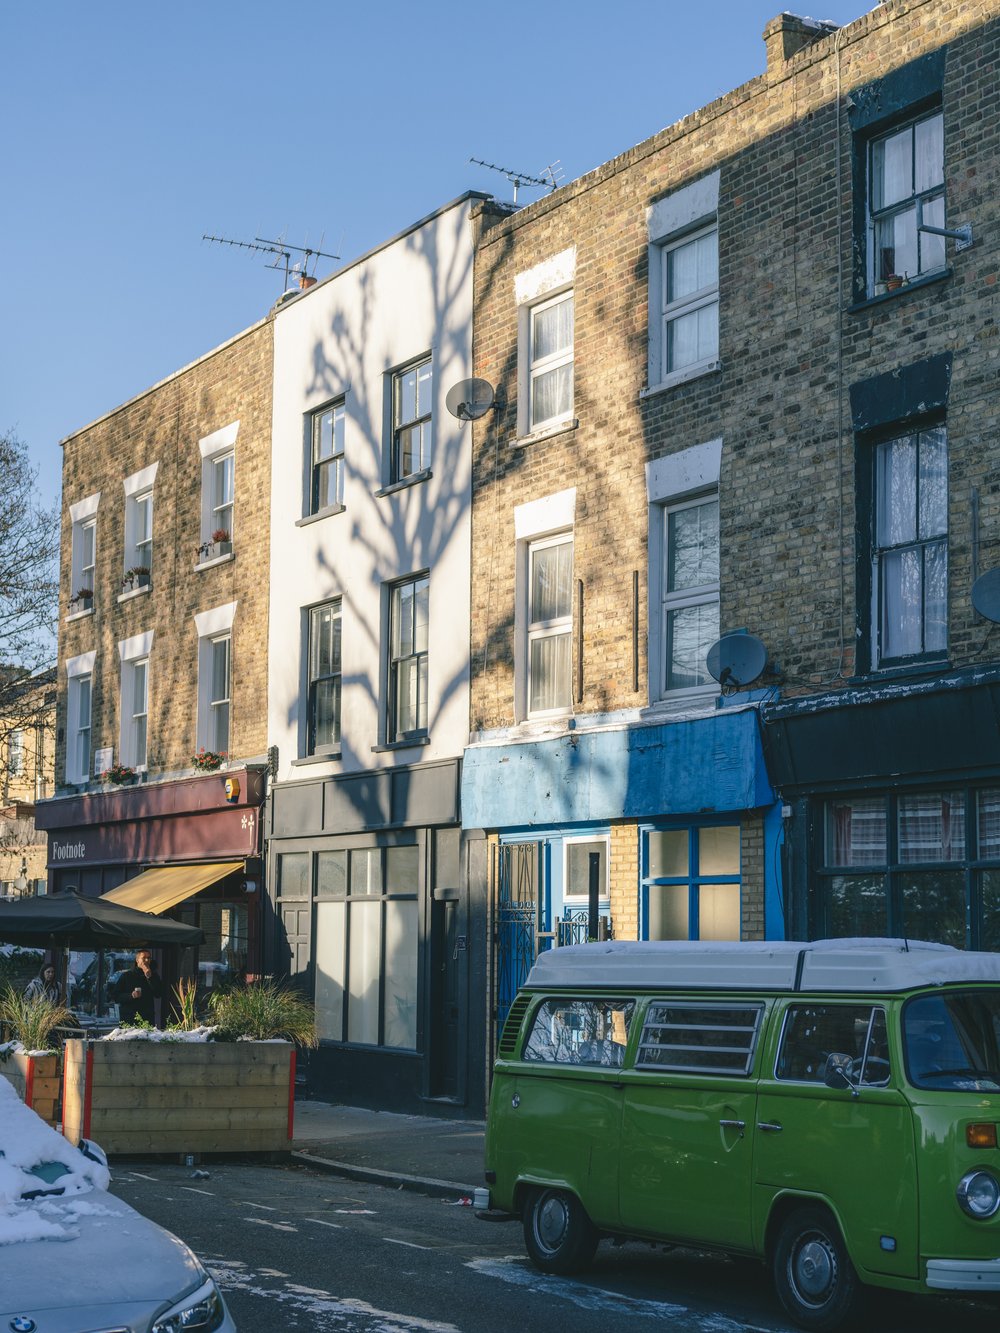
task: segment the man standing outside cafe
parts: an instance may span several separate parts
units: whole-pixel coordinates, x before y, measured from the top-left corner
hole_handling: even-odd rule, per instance
[[[119,1020],[122,1025],[132,1025],[139,1019],[152,1026],[156,1026],[155,1001],[163,994],[163,986],[148,949],[141,949],[136,952],[134,966],[122,974],[115,986],[113,997],[117,1002],[119,1011]]]

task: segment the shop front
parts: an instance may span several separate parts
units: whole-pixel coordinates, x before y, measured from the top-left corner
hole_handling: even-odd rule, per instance
[[[50,892],[75,890],[200,927],[205,938],[201,946],[154,952],[164,984],[157,1015],[160,1024],[168,1018],[171,992],[181,979],[194,980],[202,1003],[216,986],[259,975],[261,947],[262,855],[261,809],[266,789],[266,769],[242,768],[182,780],[135,785],[105,792],[53,798],[37,805],[36,821],[48,834]],[[112,996],[117,976],[132,963],[128,951],[108,950],[98,953],[71,953],[66,966],[67,1002],[81,1018],[115,1018]]]

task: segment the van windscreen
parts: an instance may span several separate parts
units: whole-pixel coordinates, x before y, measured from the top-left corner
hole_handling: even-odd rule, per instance
[[[903,1011],[903,1031],[908,1078],[913,1085],[925,1089],[977,1092],[1000,1092],[1000,988],[971,991],[939,993],[917,997],[908,1002]]]

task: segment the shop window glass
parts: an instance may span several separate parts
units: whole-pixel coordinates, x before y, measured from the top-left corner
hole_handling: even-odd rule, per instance
[[[699,939],[721,941],[738,939],[740,932],[740,884],[710,885],[702,884],[699,891]]]
[[[417,1001],[417,951],[413,946],[417,936],[418,924],[417,902],[413,900],[389,900],[385,906],[384,1046],[412,1050],[416,1045]]]
[[[417,846],[387,847],[385,859],[385,889],[386,893],[415,892],[418,886],[419,866],[419,854]]]
[[[900,886],[902,917],[900,933],[907,937],[947,944],[964,949],[966,941],[966,897],[965,874],[963,870],[938,870],[909,873],[900,876]]]
[[[314,956],[315,976],[315,1012],[318,1036],[323,1040],[343,1041],[344,994],[346,978],[345,938],[347,905],[343,900],[318,903],[316,910],[316,931]]]
[[[889,934],[887,893],[884,875],[869,876],[836,876],[829,880],[827,902],[827,921],[823,933],[832,938],[857,937],[884,937]]]
[[[842,866],[884,865],[887,857],[887,824],[884,798],[846,800],[827,803],[827,835],[826,852],[828,864]]]
[[[980,858],[1000,859],[1000,789],[989,789],[978,793],[978,851]]]
[[[699,831],[698,848],[698,870],[701,875],[725,875],[738,874],[740,865],[740,831],[738,826],[705,827]]]
[[[378,848],[355,850],[350,855],[350,895],[378,895],[382,893],[381,855]]]
[[[381,905],[376,901],[354,901],[351,905],[349,929],[350,957],[349,986],[348,1041],[376,1046],[379,1041],[379,984],[381,941]]]
[[[687,885],[651,885],[649,891],[649,924],[648,937],[653,940],[662,939],[666,940],[675,939],[685,940],[690,937],[689,918],[689,889]]]
[[[306,897],[309,893],[309,879],[310,857],[308,852],[279,854],[277,858],[277,892],[279,896],[293,898]]]
[[[962,861],[965,856],[965,826],[963,793],[926,793],[898,798],[898,858],[901,863]]]
[[[654,830],[649,832],[649,871],[651,876],[656,878],[686,876],[689,869],[689,834],[686,830]]]
[[[317,853],[317,867],[316,890],[317,896],[342,896],[346,893],[347,883],[347,863],[348,853],[343,851]]]

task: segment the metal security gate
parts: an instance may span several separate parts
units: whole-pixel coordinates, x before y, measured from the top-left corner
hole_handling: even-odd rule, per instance
[[[496,847],[493,862],[493,877],[496,919],[495,940],[495,1013],[494,1048],[514,998],[525,980],[536,957],[539,926],[539,843],[503,843]]]

